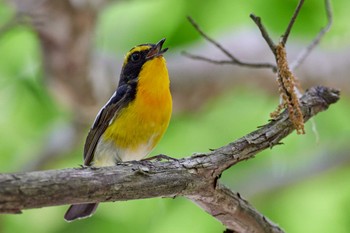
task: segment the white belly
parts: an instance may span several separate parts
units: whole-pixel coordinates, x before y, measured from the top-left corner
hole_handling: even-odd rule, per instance
[[[106,166],[114,166],[117,162],[137,160],[140,160],[144,158],[152,151],[153,147],[153,137],[151,137],[147,143],[139,145],[136,149],[131,150],[127,149],[121,149],[117,147],[112,141],[104,141],[100,140],[96,148],[92,165],[97,167]]]

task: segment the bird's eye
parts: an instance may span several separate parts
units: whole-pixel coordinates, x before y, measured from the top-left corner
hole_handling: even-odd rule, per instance
[[[136,62],[140,60],[141,58],[141,56],[139,52],[136,52],[131,55],[131,60],[132,62]]]

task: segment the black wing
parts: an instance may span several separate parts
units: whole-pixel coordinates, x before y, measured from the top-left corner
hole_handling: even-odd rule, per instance
[[[120,109],[127,105],[133,98],[130,98],[133,94],[135,90],[131,90],[135,88],[127,84],[119,86],[117,90],[114,94],[106,104],[100,111],[97,116],[88,134],[84,147],[84,165],[89,166],[93,159],[95,150],[100,138],[110,124],[113,117],[117,115],[120,111]]]

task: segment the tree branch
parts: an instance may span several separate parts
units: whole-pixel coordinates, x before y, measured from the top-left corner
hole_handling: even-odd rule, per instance
[[[284,231],[260,213],[245,200],[241,196],[239,193],[235,193],[223,185],[219,183],[215,188],[209,188],[199,195],[195,196],[186,196],[210,214],[217,219],[234,232],[244,232],[251,233],[249,232],[264,233],[281,233]]]
[[[24,209],[37,208],[49,206],[77,203],[116,201],[158,197],[168,197],[185,196],[193,201],[224,224],[227,228],[236,232],[283,232],[282,230],[266,219],[236,193],[231,192],[217,181],[222,172],[238,162],[252,158],[260,151],[275,145],[294,130],[292,122],[288,119],[288,112],[284,111],[279,117],[255,131],[227,145],[207,153],[196,154],[191,157],[164,162],[158,161],[136,161],[121,163],[114,167],[94,168],[82,168],[6,174],[0,174],[0,213],[19,213]],[[314,87],[307,91],[300,100],[302,113],[305,121],[318,113],[327,109],[329,105],[338,101],[340,91],[324,87]]]

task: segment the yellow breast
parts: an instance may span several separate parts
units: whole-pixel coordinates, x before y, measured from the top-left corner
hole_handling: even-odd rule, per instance
[[[136,96],[132,102],[120,112],[107,129],[103,136],[103,140],[112,141],[119,152],[118,156],[124,161],[143,158],[150,152],[159,141],[167,128],[170,120],[172,109],[172,101],[169,86],[169,79],[165,59],[161,56],[145,62],[139,75]]]

